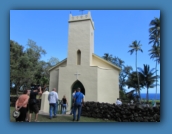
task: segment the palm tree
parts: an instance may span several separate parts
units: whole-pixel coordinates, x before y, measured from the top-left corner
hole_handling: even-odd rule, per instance
[[[136,98],[140,95],[137,94],[138,90],[138,76],[141,77],[138,75],[137,74],[136,70],[135,72],[130,73],[126,82],[124,83],[128,86],[128,90],[130,88],[134,88],[134,90],[132,90],[132,95],[134,91],[136,91],[136,95],[137,93]],[[140,83],[139,87],[143,87],[143,82],[140,82],[139,85]]]
[[[149,101],[148,92],[149,88],[153,88],[155,85],[154,84],[157,78],[157,76],[153,74],[158,71],[156,71],[155,68],[150,69],[149,65],[145,65],[144,63],[144,68],[142,69],[143,68],[138,68],[139,72],[139,75],[143,85],[146,87],[147,91],[147,103]]]
[[[152,19],[149,25],[150,25],[149,31],[150,35],[157,35],[158,38],[160,38],[160,17],[158,18],[155,17],[153,20]]]
[[[125,67],[124,66],[124,64],[125,62],[121,59],[115,56],[114,57],[113,59],[112,57],[112,63],[116,65],[121,68]]]
[[[160,62],[160,45],[156,45],[158,46],[152,46],[152,49],[149,50],[150,53],[149,54],[151,59],[155,59],[155,62],[156,60],[159,64]]]
[[[102,58],[108,61],[112,62],[112,55],[111,55],[108,53],[104,53],[104,56]]]
[[[141,46],[140,41],[138,43],[135,39],[135,41],[133,41],[131,45],[128,46],[131,48],[133,48],[127,52],[130,52],[130,54],[133,54],[134,50],[136,53],[136,69],[138,84],[138,89],[137,87],[139,96],[140,98],[140,92],[139,81],[139,77],[137,71],[137,51],[139,51],[143,52],[143,50],[141,48],[142,44]]]
[[[156,46],[152,46],[152,49],[148,50],[150,51],[150,55],[149,53],[151,59],[155,59],[156,63],[156,77],[157,75],[157,64],[160,63],[160,45]],[[157,96],[157,78],[156,80],[156,93],[155,100]]]
[[[156,34],[151,34],[149,38],[149,44],[152,44],[153,42],[153,46],[159,46],[160,44],[160,39],[158,33],[154,33]]]
[[[152,44],[153,43],[152,49],[148,51],[150,51],[150,55],[149,53],[151,59],[155,59],[156,63],[156,77],[157,75],[157,64],[160,63],[160,17],[159,19],[157,18],[156,18],[150,22],[150,26],[151,26],[149,29],[150,35],[149,40],[149,44]],[[156,93],[155,98],[156,100],[157,92],[157,79],[156,81]]]

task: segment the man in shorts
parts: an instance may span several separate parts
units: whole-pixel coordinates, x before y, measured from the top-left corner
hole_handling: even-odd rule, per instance
[[[29,113],[30,111],[29,118],[29,122],[31,122],[32,113],[34,112],[35,114],[35,120],[33,121],[37,122],[38,116],[39,108],[36,97],[37,95],[41,95],[42,93],[41,86],[39,86],[38,89],[35,89],[30,92],[29,107]]]

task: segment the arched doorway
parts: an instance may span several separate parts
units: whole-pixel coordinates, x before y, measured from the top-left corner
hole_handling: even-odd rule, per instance
[[[73,91],[77,89],[78,88],[82,89],[81,90],[80,92],[84,94],[85,96],[85,89],[82,83],[78,80],[74,82],[72,86],[72,94],[73,92]]]

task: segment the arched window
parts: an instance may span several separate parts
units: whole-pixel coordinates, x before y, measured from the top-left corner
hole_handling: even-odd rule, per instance
[[[77,52],[77,65],[81,65],[81,51],[79,49]]]

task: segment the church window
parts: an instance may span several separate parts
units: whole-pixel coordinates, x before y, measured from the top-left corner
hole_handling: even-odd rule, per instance
[[[79,49],[77,52],[77,65],[81,65],[81,51]]]

